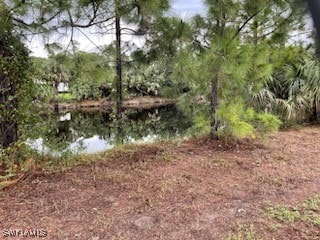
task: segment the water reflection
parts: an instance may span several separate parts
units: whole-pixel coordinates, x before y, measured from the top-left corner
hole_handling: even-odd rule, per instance
[[[80,153],[93,153],[110,149],[119,144],[133,143],[154,142],[160,140],[182,137],[188,128],[192,126],[192,120],[181,112],[177,110],[175,106],[171,106],[157,109],[145,110],[128,110],[122,120],[118,121],[113,121],[111,112],[75,112],[65,113],[54,116],[46,117],[43,127],[35,126],[29,131],[30,134],[28,140],[29,145],[40,153],[45,154],[58,155],[65,152]]]

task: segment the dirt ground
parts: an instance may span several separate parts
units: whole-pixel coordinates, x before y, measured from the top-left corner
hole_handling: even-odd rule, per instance
[[[235,143],[212,142],[206,139],[192,140],[178,144],[162,143],[157,144],[127,147],[108,154],[101,154],[93,163],[75,166],[63,172],[55,173],[38,172],[10,188],[0,192],[0,229],[4,230],[0,238],[5,239],[5,231],[9,229],[43,229],[48,232],[46,239],[84,239],[93,240],[116,239],[217,239],[240,240],[244,239],[285,240],[320,240],[320,127],[307,127],[299,130],[284,131],[270,135],[268,139]],[[27,239],[22,237],[14,239]]]

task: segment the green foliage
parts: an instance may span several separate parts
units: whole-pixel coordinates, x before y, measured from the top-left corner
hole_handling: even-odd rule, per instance
[[[171,86],[169,86],[163,85],[165,86],[161,86],[159,93],[160,96],[163,97],[171,98],[175,98],[179,96],[179,93],[177,89]]]
[[[288,207],[280,205],[275,206],[275,207],[272,206],[268,208],[266,212],[266,216],[277,219],[278,220],[282,222],[287,222],[285,221],[294,222],[301,222],[310,223],[316,226],[320,226],[320,217],[319,213],[320,201],[319,195],[315,195],[317,196],[312,197],[295,207]]]
[[[239,102],[232,104],[222,104],[217,111],[218,119],[220,123],[220,127],[218,133],[221,138],[228,139],[240,139],[249,137],[250,138],[254,138],[256,134],[264,134],[270,132],[277,131],[281,125],[281,121],[275,116],[267,113],[257,113],[251,108],[246,108],[243,103]]]
[[[114,71],[109,65],[108,60],[105,55],[93,53],[77,52],[74,55],[67,52],[63,52],[57,54],[51,55],[49,59],[37,58],[33,58],[34,68],[33,78],[39,87],[37,93],[37,99],[45,101],[57,98],[56,97],[57,92],[54,86],[61,81],[65,81],[69,83],[71,93],[74,97],[64,98],[58,95],[58,100],[62,101],[64,100],[69,101],[74,99],[81,100],[89,98],[94,99],[101,97],[102,93],[99,88],[103,85],[111,85],[114,77]]]
[[[190,25],[186,22],[181,19],[174,17],[160,17],[155,20],[153,26],[153,30],[149,40],[146,44],[148,46],[144,49],[142,49],[142,53],[146,55],[146,51],[148,50],[146,60],[164,60],[169,63],[167,67],[170,67],[170,63],[172,59],[180,52],[184,45],[191,37],[192,30]]]
[[[213,123],[217,117],[214,113],[220,102],[216,98],[222,102],[227,102],[231,103],[239,99],[249,99],[248,89],[255,92],[260,90],[265,79],[273,74],[274,67],[271,61],[272,53],[278,51],[278,47],[285,44],[289,35],[289,31],[296,28],[303,15],[297,13],[292,2],[271,2],[264,0],[254,1],[248,0],[241,2],[229,0],[225,1],[205,0],[208,11],[207,17],[196,16],[192,21],[193,31],[192,43],[184,45],[185,50],[177,60],[173,75],[175,79],[181,79],[195,85],[195,92],[201,92],[207,99],[213,99],[211,108],[213,109],[211,118]],[[251,125],[242,120],[241,113],[228,113],[220,109],[220,113],[227,123],[224,130],[219,130],[229,135],[232,131],[237,137],[252,135],[253,129]]]
[[[282,50],[281,52],[284,56],[274,53],[277,58],[274,63],[275,68],[272,74],[265,82],[263,87],[259,92],[252,94],[252,105],[258,109],[265,110],[278,116],[279,116],[285,125],[302,122],[308,120],[310,116],[314,119],[316,119],[320,112],[319,103],[319,78],[319,62],[316,57],[311,55],[300,47],[289,47]]]
[[[37,85],[36,98],[38,100],[38,104],[41,100],[42,103],[47,103],[55,97],[56,91],[53,86],[46,83],[44,84],[39,84]]]
[[[188,95],[183,95],[183,96],[179,98],[179,101],[176,105],[178,110],[182,112],[186,116],[191,119],[192,125],[188,130],[186,135],[189,136],[203,136],[209,134],[210,130],[210,113],[207,105],[204,104],[190,103],[190,99],[189,99]]]
[[[5,149],[0,149],[0,169],[1,167],[6,170],[5,171],[6,175],[4,176],[9,178],[15,175],[16,172],[20,171],[19,167],[23,162],[32,157],[35,155],[35,152],[31,150],[27,144],[23,141],[22,140],[18,140],[18,141],[12,144],[8,147]],[[1,178],[3,176],[0,176],[0,180]]]
[[[254,137],[254,127],[248,122],[246,120],[251,117],[251,113],[250,109],[249,112],[245,109],[244,109],[243,105],[238,104],[230,105],[220,106],[217,112],[218,118],[220,123],[220,127],[218,131],[219,138],[229,139],[227,138],[240,139],[250,137]]]
[[[211,79],[218,79],[218,94],[220,101],[225,103],[218,112],[219,124],[222,124],[219,131],[219,136],[223,138],[227,138],[231,137],[236,139],[254,136],[254,132],[261,128],[261,132],[268,131],[271,126],[265,126],[266,123],[262,124],[263,121],[259,121],[263,116],[258,117],[255,113],[251,118],[256,118],[248,120],[253,110],[248,109],[245,113],[235,107],[231,107],[232,103],[236,102],[240,99],[249,99],[248,88],[260,89],[264,79],[271,73],[273,68],[266,57],[270,54],[270,49],[266,45],[254,46],[250,44],[242,44],[238,41],[234,41],[230,43],[224,39],[218,39],[210,49],[205,52],[198,55],[183,53],[177,57],[177,61],[174,68],[173,77],[176,81],[183,80],[190,86],[192,86],[191,91],[187,94],[189,99],[199,98],[199,93],[202,93],[202,99],[209,101],[211,93]],[[207,122],[212,119],[209,115]],[[222,50],[228,46],[226,51]],[[266,122],[271,119],[266,120],[262,118]],[[225,109],[228,104],[230,106]],[[277,129],[276,125],[273,129]]]
[[[52,99],[53,99],[56,93],[56,89],[54,88],[56,75],[53,70],[54,63],[53,59],[39,58],[35,57],[31,57],[32,64],[33,68],[32,75],[33,82],[35,83],[36,87],[36,96],[35,96],[38,101],[38,102],[47,103]]]
[[[101,97],[101,91],[99,88],[104,84],[111,84],[113,80],[114,76],[114,71],[109,65],[107,59],[102,55],[98,54],[81,52],[77,52],[76,54],[68,55],[66,66],[70,73],[69,77],[70,81],[69,83],[71,92],[74,97],[78,100],[89,99],[87,98],[96,99]]]
[[[270,132],[273,132],[278,131],[282,123],[280,119],[274,115],[267,113],[258,113],[255,118],[257,118],[254,121],[255,126],[258,131],[259,132],[263,134]]]
[[[58,96],[58,101],[65,102],[71,102],[75,100],[75,97],[70,93],[59,93]]]
[[[154,62],[147,65],[144,64],[140,65],[136,65],[126,70],[124,75],[124,79],[127,83],[127,87],[129,94],[132,89],[131,94],[136,95],[159,95],[160,89],[164,85],[166,80],[165,77],[165,73],[163,65],[159,62]]]
[[[277,219],[281,221],[288,221],[293,222],[300,218],[301,216],[300,212],[297,210],[290,210],[283,206],[275,206],[277,207],[272,207],[268,208],[268,214]]]
[[[239,233],[235,234],[231,234],[227,236],[226,240],[262,240],[262,238],[258,237],[258,236],[255,232],[252,227],[248,227],[250,228],[241,229],[240,228]]]
[[[98,99],[101,95],[99,88],[99,85],[96,84],[87,79],[85,76],[80,76],[82,77],[78,77],[71,87],[71,94],[76,97],[74,98],[79,101],[81,100],[92,99]]]
[[[34,89],[33,82],[30,77],[30,65],[27,48],[21,43],[21,37],[15,31],[11,14],[4,3],[0,2],[0,80],[0,148],[5,148],[16,141],[17,141],[19,136],[18,131],[21,130],[21,125],[32,119],[32,115],[30,113],[33,108],[31,101],[33,99]],[[20,136],[24,133],[21,131]]]
[[[196,114],[194,117],[194,125],[188,130],[188,134],[192,136],[202,136],[207,135],[209,134],[211,129],[210,126],[210,118],[207,117],[203,114]]]

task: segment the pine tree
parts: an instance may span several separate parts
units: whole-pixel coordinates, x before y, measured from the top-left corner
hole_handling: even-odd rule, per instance
[[[198,68],[198,74],[194,77],[197,84],[203,86],[203,91],[210,88],[211,130],[211,135],[213,139],[218,139],[219,119],[217,112],[222,98],[224,102],[237,101],[248,98],[248,94],[241,93],[241,91],[248,91],[249,87],[255,89],[261,87],[264,79],[272,73],[272,64],[270,61],[270,53],[284,46],[288,39],[291,31],[298,30],[303,28],[303,23],[302,19],[304,12],[303,8],[298,9],[295,1],[290,2],[286,1],[273,1],[261,0],[257,1],[249,0],[228,0],[224,1],[212,0],[205,0],[208,11],[207,17],[199,16],[193,17],[193,24],[195,29],[192,44],[193,48],[192,51],[198,55],[189,57],[193,69]],[[195,62],[204,62],[198,64]]]

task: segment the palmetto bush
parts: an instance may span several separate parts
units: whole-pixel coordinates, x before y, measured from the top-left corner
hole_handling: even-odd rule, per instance
[[[307,55],[304,59],[305,63],[301,67],[301,71],[306,79],[306,83],[303,88],[303,92],[308,100],[312,110],[312,116],[318,120],[319,122],[320,118],[320,63],[318,58],[313,55]]]
[[[281,69],[279,69],[273,73],[273,75],[268,77],[264,84],[264,87],[258,93],[252,94],[252,104],[257,108],[274,114],[280,117],[286,123],[300,122],[319,116],[320,110],[319,102],[320,98],[320,67],[319,60],[314,56],[310,54],[306,54],[300,57],[300,59],[293,63],[288,63]]]

